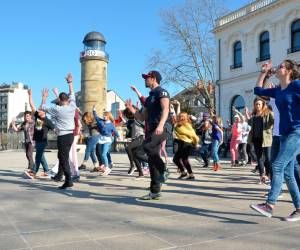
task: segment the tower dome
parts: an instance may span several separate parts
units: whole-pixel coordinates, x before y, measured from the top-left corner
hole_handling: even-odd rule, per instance
[[[83,42],[84,44],[94,41],[98,41],[102,42],[106,44],[106,41],[104,37],[100,32],[92,31],[85,35]]]

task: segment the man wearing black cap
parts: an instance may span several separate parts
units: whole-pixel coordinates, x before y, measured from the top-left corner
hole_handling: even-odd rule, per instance
[[[169,117],[169,93],[164,89],[160,87],[160,83],[162,79],[161,74],[157,71],[151,71],[147,74],[143,74],[142,76],[145,80],[146,87],[151,89],[150,93],[146,100],[145,107],[142,112],[137,112],[132,106],[131,101],[127,101],[126,105],[135,116],[138,120],[146,120],[147,127],[146,136],[144,143],[144,149],[148,156],[149,160],[150,172],[151,180],[150,189],[150,193],[142,197],[143,200],[159,199],[160,195],[161,187],[161,183],[166,181],[168,176],[168,172],[164,163],[160,156],[160,150],[161,144],[167,137],[165,125]]]

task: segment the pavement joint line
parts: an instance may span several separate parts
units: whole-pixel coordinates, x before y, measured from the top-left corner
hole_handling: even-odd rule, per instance
[[[178,246],[175,248],[180,247],[186,247],[190,246],[199,245],[207,243],[212,243],[220,241],[228,240],[233,239],[237,239],[245,236],[249,236],[261,234],[265,233],[272,232],[280,231],[293,228],[300,227],[300,224],[296,224],[298,225],[294,225],[285,227],[281,227],[273,229],[260,231],[256,232],[234,235],[236,236],[225,237],[221,239],[216,239],[208,240],[197,242],[192,243]],[[174,247],[171,247],[169,248],[164,248],[159,250],[162,250],[174,249]]]
[[[60,229],[62,229],[62,227],[58,227],[60,228],[52,228],[41,230],[34,231],[24,232],[17,233],[5,234],[0,234],[0,236],[12,236],[22,234],[22,235],[27,234],[35,233],[44,232],[52,231]]]
[[[58,227],[56,228],[52,228],[41,230],[32,231],[26,232],[27,231],[23,232],[21,232],[19,233],[25,235],[35,233],[48,232],[57,230],[62,229],[64,228],[62,227]]]
[[[138,235],[147,234],[146,230],[145,232],[141,232],[126,234],[122,234],[116,235],[106,236],[99,238],[92,238],[95,240],[103,240],[108,239],[119,238],[123,237],[132,236]]]
[[[88,237],[91,239],[82,240],[78,240],[62,242],[51,244],[47,244],[34,246],[34,249],[38,248],[47,247],[58,246],[62,245],[75,243],[88,242],[94,242],[96,244],[105,247],[100,243],[102,242],[96,242],[99,240],[114,238],[121,237],[131,236],[136,235],[145,234],[148,232],[140,232],[138,233],[126,234],[111,236],[109,236],[101,238],[94,238]],[[29,248],[21,248],[23,249],[27,249]],[[20,249],[15,249],[18,250],[22,250]],[[31,247],[30,249],[33,250]]]
[[[152,233],[148,232],[147,234],[151,235],[152,237],[156,238],[161,241],[168,244],[173,247],[179,247],[177,245],[170,242],[164,239],[163,239],[156,235]]]
[[[20,235],[20,232],[16,225],[15,224],[11,219],[4,208],[0,208],[3,212],[7,218],[10,224],[11,224],[18,234],[18,235],[29,249],[32,250],[32,249],[29,243],[21,233]],[[25,249],[27,248],[22,248]]]
[[[34,246],[34,249],[39,248],[50,247],[54,246],[58,246],[62,245],[75,243],[88,242],[93,242],[93,240],[87,239],[85,240],[80,240],[68,241],[62,242],[51,244],[47,244]]]
[[[123,223],[130,222],[141,221],[145,221],[155,219],[168,218],[177,217],[181,217],[185,215],[182,214],[177,214],[173,215],[159,216],[157,216],[150,217],[137,219],[128,220],[118,221]]]

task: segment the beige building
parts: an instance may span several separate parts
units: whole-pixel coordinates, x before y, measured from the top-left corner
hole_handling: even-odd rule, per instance
[[[217,111],[225,121],[232,118],[232,105],[241,111],[247,106],[252,109],[254,97],[253,89],[260,71],[262,64],[268,60],[272,60],[274,66],[279,65],[286,58],[295,60],[300,63],[300,0],[257,0],[217,20],[214,32],[216,37],[217,47],[217,64],[218,88],[216,92],[217,96]],[[275,83],[277,79],[272,79]]]
[[[92,110],[93,106],[96,105],[97,112],[101,113],[105,110],[106,106],[107,82],[107,66],[109,58],[108,54],[105,52],[105,48],[106,42],[104,37],[101,33],[97,32],[89,32],[84,38],[83,42],[84,46],[84,51],[80,52],[81,74],[81,94],[82,98],[80,107],[83,112]]]

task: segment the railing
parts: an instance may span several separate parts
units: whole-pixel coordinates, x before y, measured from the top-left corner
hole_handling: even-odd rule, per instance
[[[281,0],[258,0],[253,3],[248,5],[238,10],[227,15],[216,20],[216,28],[231,22],[238,19],[239,18],[247,15],[258,10]]]
[[[268,60],[271,58],[271,55],[269,54],[265,55],[264,55],[260,57],[256,58],[256,61],[257,63]]]
[[[242,63],[237,63],[230,66],[231,71],[232,69],[241,68],[242,67]]]
[[[296,47],[289,48],[287,51],[288,54],[294,53],[300,51],[300,46],[296,46]]]

